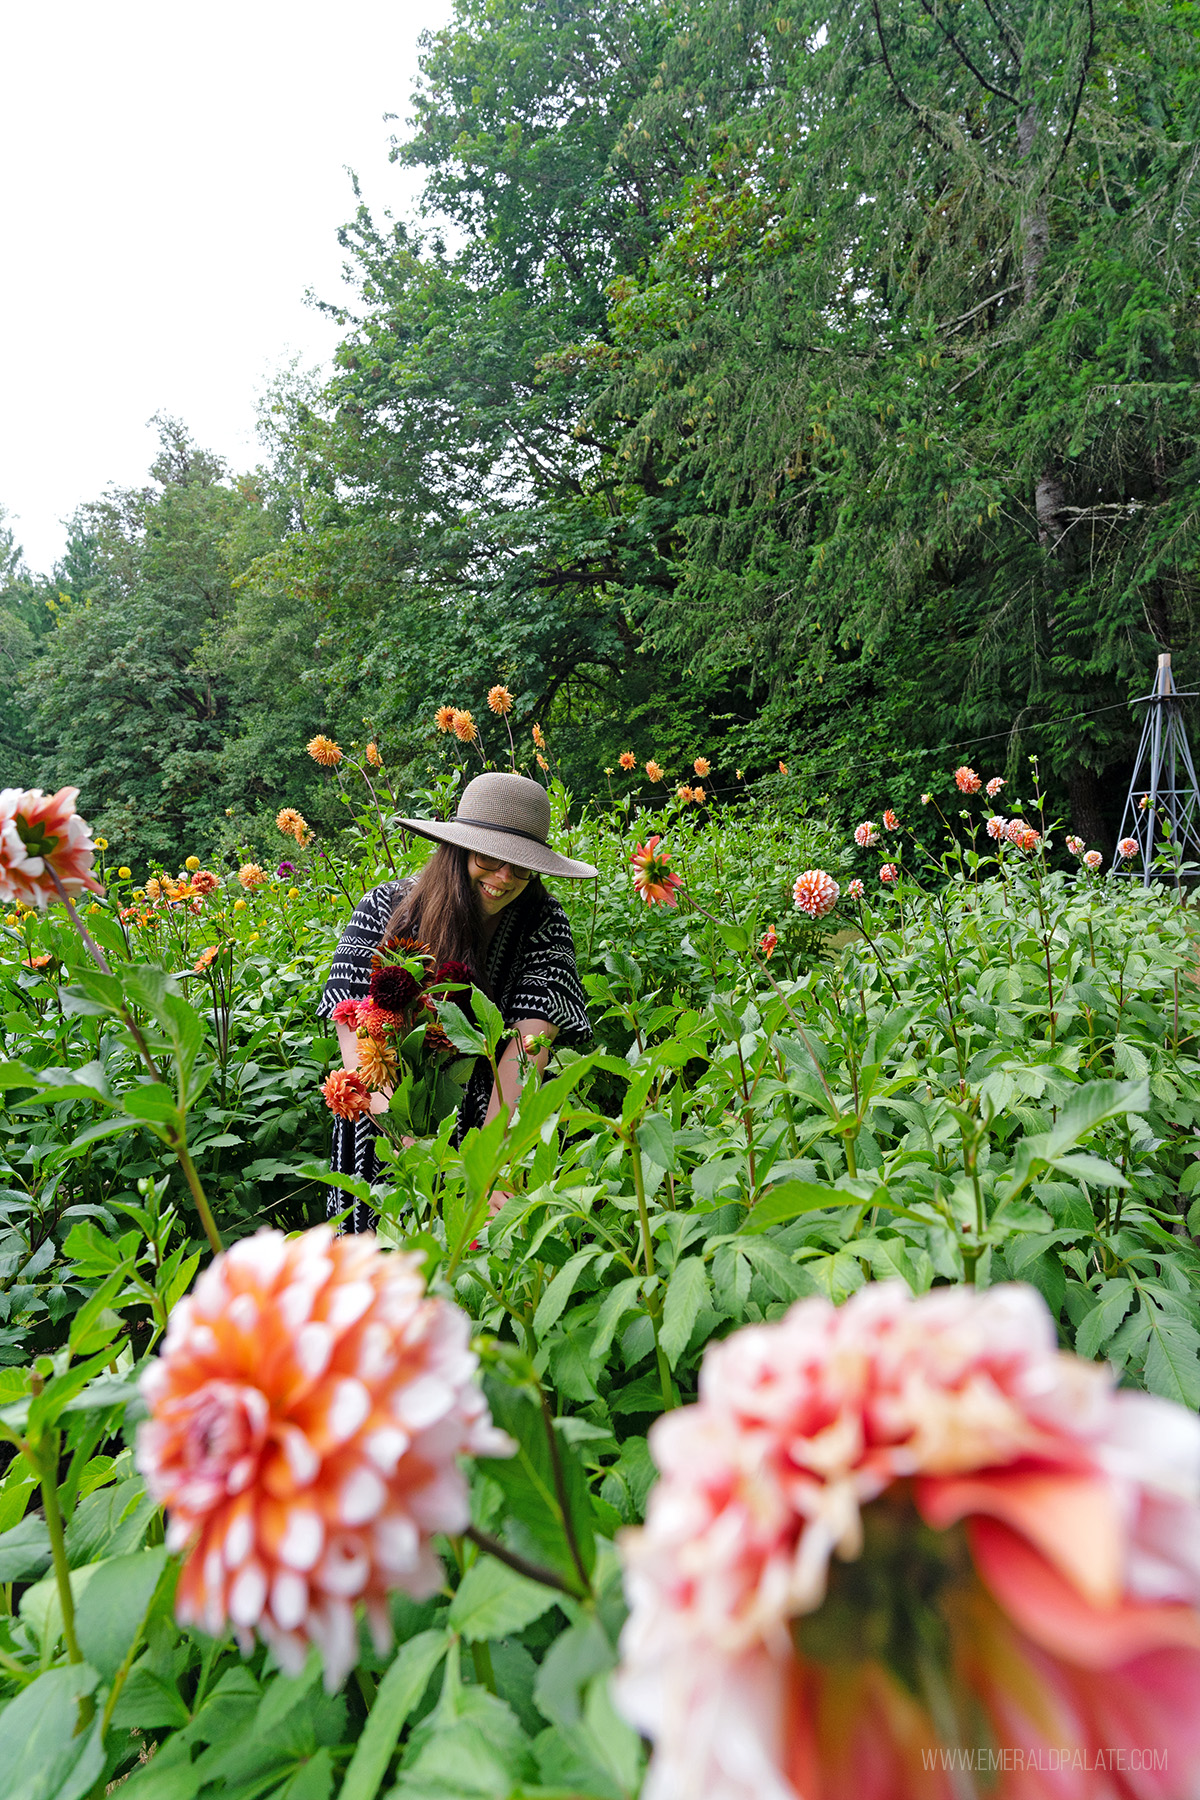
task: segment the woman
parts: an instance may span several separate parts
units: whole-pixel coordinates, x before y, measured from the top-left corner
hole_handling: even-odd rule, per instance
[[[539,1035],[548,1041],[533,1058],[544,1071],[552,1038],[574,1048],[592,1037],[566,913],[541,883],[543,874],[592,879],[597,870],[549,849],[550,804],[539,783],[518,774],[491,772],[476,776],[463,791],[455,818],[444,823],[404,819],[404,827],[439,844],[416,878],[387,882],[367,893],[356,908],[338,945],[317,1016],[330,1019],[341,1000],[363,998],[369,990],[372,956],[384,939],[397,935],[423,940],[438,962],[465,962],[479,987],[493,999],[512,1035],[502,1042],[495,1082],[486,1058],[478,1059],[458,1112],[458,1137],[495,1116],[501,1104],[514,1108],[521,1086],[518,1036]],[[334,1122],[331,1169],[370,1181],[376,1179],[375,1127],[369,1118]],[[358,1038],[349,1024],[336,1025],[345,1069],[358,1067]],[[356,1203],[344,1229],[361,1232],[373,1228],[369,1207]],[[343,1212],[348,1202],[342,1190],[330,1189],[328,1212]],[[386,1110],[387,1095],[372,1094],[371,1112]]]

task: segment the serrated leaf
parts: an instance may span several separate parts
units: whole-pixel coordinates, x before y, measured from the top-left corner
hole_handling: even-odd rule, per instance
[[[1075,1348],[1077,1355],[1093,1360],[1123,1320],[1134,1298],[1133,1284],[1127,1280],[1115,1280],[1107,1283],[1098,1303],[1083,1319],[1076,1334]]]
[[[699,1313],[709,1294],[708,1274],[701,1257],[686,1257],[677,1266],[669,1278],[659,1334],[659,1343],[673,1371],[689,1341]]]
[[[601,1252],[601,1246],[590,1246],[576,1254],[558,1271],[542,1296],[534,1315],[534,1332],[539,1339],[547,1333],[562,1314],[583,1271]]]
[[[483,1555],[466,1572],[450,1607],[449,1624],[471,1642],[501,1637],[524,1629],[556,1603],[557,1591],[523,1576],[491,1556]]]

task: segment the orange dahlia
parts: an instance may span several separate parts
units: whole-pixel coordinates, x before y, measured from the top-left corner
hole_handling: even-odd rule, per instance
[[[531,736],[536,748],[544,750],[546,746],[546,742],[542,731],[540,725],[535,724],[532,729]]]
[[[237,879],[245,890],[251,891],[266,884],[269,878],[263,869],[255,863],[251,862],[239,867]]]
[[[200,897],[206,896],[216,891],[220,885],[219,878],[211,871],[200,869],[193,875],[191,885],[193,894]]]
[[[355,1007],[353,1022],[356,1029],[381,1042],[385,1040],[388,1033],[395,1030],[401,1023],[399,1016],[377,1004],[369,998],[359,1001],[341,1002],[334,1010],[334,1017],[337,1021],[340,1007]]]
[[[65,787],[48,796],[40,789],[24,790],[14,787],[0,791],[0,901],[42,908],[59,897],[50,871],[73,898],[85,891],[103,895],[104,889],[91,873],[94,854],[91,828],[74,809],[79,788]]]
[[[883,823],[886,830],[890,833],[895,834],[900,830],[900,821],[894,810],[887,808],[883,813]]]
[[[692,788],[692,798],[695,803],[703,805],[707,798],[706,791],[703,786],[698,785]]]
[[[477,736],[477,730],[472,713],[468,710],[455,710],[451,726],[458,741],[465,743],[473,742]]]
[[[692,788],[687,785],[679,785],[676,791],[678,800],[685,804],[690,803],[694,797]]]
[[[1181,1406],[1115,1386],[1112,1370],[1058,1351],[1056,1327],[1038,1294],[1020,1286],[936,1288],[917,1298],[897,1283],[869,1283],[838,1308],[821,1298],[803,1299],[778,1321],[740,1329],[705,1352],[697,1403],[665,1414],[649,1437],[659,1474],[642,1529],[621,1535],[629,1616],[615,1698],[628,1719],[655,1742],[645,1800],[815,1800],[945,1800],[986,1791],[964,1771],[981,1766],[993,1800],[1186,1800],[1200,1788],[1200,1423]],[[1154,1746],[1162,1760],[1134,1760],[1142,1746]]]
[[[763,955],[768,958],[772,955],[778,943],[778,935],[772,926],[762,936],[759,947]]]
[[[840,894],[838,883],[825,871],[817,869],[802,872],[793,886],[794,905],[812,918],[818,919],[828,914],[836,904]]]
[[[506,686],[498,684],[490,689],[487,695],[487,705],[492,712],[499,716],[504,716],[511,712],[513,705],[513,698]]]
[[[275,821],[277,830],[302,844],[308,832],[308,825],[302,814],[296,808],[286,807],[279,811]]]
[[[695,774],[701,777],[707,777],[711,772],[711,765],[705,757],[701,756],[695,759],[693,766]]]
[[[983,784],[979,774],[967,765],[961,765],[954,772],[954,779],[959,791],[965,794],[974,794],[980,792]]]
[[[664,776],[664,772],[655,760],[651,759],[646,763],[645,768],[648,778],[653,782],[659,782],[663,780]]]
[[[388,1042],[374,1037],[361,1025],[358,1031],[358,1045],[359,1073],[366,1087],[375,1093],[389,1090],[395,1085],[398,1074],[398,1061],[396,1052]]]
[[[657,835],[649,838],[644,846],[639,844],[629,859],[635,870],[634,887],[648,905],[659,903],[671,907],[677,906],[677,891],[682,885],[681,878],[669,869],[670,852],[657,850],[661,838]]]
[[[202,972],[207,969],[219,954],[219,948],[215,946],[209,946],[203,950],[193,966],[196,972]]]
[[[342,760],[343,752],[338,744],[323,734],[317,734],[307,745],[308,754],[323,767],[334,767]]]
[[[446,1577],[430,1540],[437,1533],[460,1534],[469,1522],[468,1488],[458,1457],[510,1455],[514,1446],[494,1427],[477,1380],[468,1319],[457,1307],[426,1292],[419,1256],[380,1251],[370,1234],[335,1237],[326,1226],[292,1239],[265,1229],[216,1258],[171,1315],[162,1353],[141,1379],[150,1417],[138,1433],[137,1462],[153,1497],[168,1510],[167,1544],[187,1554],[175,1597],[177,1618],[219,1638],[232,1626],[246,1653],[258,1634],[288,1672],[299,1673],[312,1643],[322,1651],[327,1689],[338,1688],[357,1659],[356,1605],[361,1602],[381,1654],[393,1641],[387,1598],[395,1589],[423,1599],[439,1591]]]
[[[358,1072],[343,1070],[332,1072],[322,1085],[322,1091],[327,1105],[336,1117],[346,1120],[354,1120],[368,1113],[370,1109],[370,1093]]]
[[[365,746],[365,760],[371,767],[378,767],[382,765],[382,757],[377,744],[373,740]]]
[[[439,731],[445,733],[453,729],[456,710],[453,706],[447,704],[439,707],[435,714],[435,725]]]

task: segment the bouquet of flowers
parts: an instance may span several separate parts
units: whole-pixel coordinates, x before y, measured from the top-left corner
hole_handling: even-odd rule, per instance
[[[326,1080],[323,1091],[328,1105],[339,1117],[356,1118],[369,1112],[372,1091],[390,1094],[387,1111],[376,1116],[381,1128],[391,1140],[434,1134],[445,1117],[457,1111],[475,1059],[459,1054],[445,1028],[439,1006],[453,1005],[468,1013],[472,973],[462,962],[437,964],[427,946],[414,938],[387,938],[373,956],[369,995],[365,999],[341,1001],[334,1010],[334,1021],[352,1025],[358,1038],[359,1070],[337,1072]]]

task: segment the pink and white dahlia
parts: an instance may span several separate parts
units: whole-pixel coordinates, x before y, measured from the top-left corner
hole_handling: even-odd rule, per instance
[[[999,814],[989,817],[986,824],[986,832],[989,837],[998,842],[1004,839],[1006,831],[1007,821]]]
[[[883,825],[888,832],[894,834],[900,830],[900,821],[894,810],[887,808],[883,814]]]
[[[51,870],[72,899],[86,890],[99,895],[106,891],[91,873],[94,857],[91,826],[74,810],[79,788],[67,786],[48,796],[40,789],[26,790],[11,787],[0,792],[0,900],[43,909],[58,897]]]
[[[370,1234],[338,1236],[322,1226],[294,1239],[264,1230],[217,1257],[171,1314],[163,1349],[141,1380],[150,1416],[138,1433],[137,1461],[152,1496],[168,1510],[168,1547],[188,1553],[177,1588],[176,1617],[219,1638],[231,1625],[247,1654],[256,1634],[270,1644],[285,1670],[299,1673],[311,1643],[321,1647],[328,1689],[339,1686],[357,1658],[356,1605],[361,1602],[381,1652],[392,1642],[387,1595],[396,1588],[421,1599],[438,1591],[446,1577],[430,1540],[435,1533],[461,1533],[469,1522],[468,1490],[459,1455],[511,1455],[512,1442],[493,1426],[476,1375],[469,1320],[457,1307],[426,1292],[419,1256],[380,1251]]]
[[[849,897],[856,901],[861,901],[865,896],[865,887],[862,879],[854,878],[848,883],[846,892]]]
[[[1127,836],[1119,841],[1117,847],[1118,852],[1122,859],[1131,860],[1139,854],[1140,848],[1137,839]]]
[[[827,873],[819,868],[802,872],[793,885],[794,905],[813,919],[818,919],[828,914],[837,903],[840,893],[839,884]]]
[[[967,765],[961,765],[954,771],[954,779],[959,791],[965,794],[974,794],[980,792],[983,784],[979,774]]]
[[[948,1800],[969,1790],[954,1778],[955,1758],[981,1742],[1023,1748],[1023,1758],[993,1762],[987,1791],[998,1800],[1190,1800],[1200,1787],[1200,1420],[1179,1406],[1116,1386],[1110,1369],[1061,1352],[1043,1300],[1029,1287],[938,1288],[918,1298],[894,1283],[866,1285],[838,1309],[822,1298],[802,1299],[780,1321],[743,1328],[705,1352],[698,1403],[664,1415],[649,1439],[660,1474],[642,1529],[623,1533],[620,1546],[630,1607],[615,1694],[623,1714],[655,1744],[643,1800]],[[1113,1781],[1100,1757],[1152,1745],[1166,1752],[1158,1772]]]
[[[899,872],[897,865],[890,863],[886,863],[880,867],[880,881],[887,885],[892,885],[898,880]]]
[[[1077,857],[1082,856],[1084,849],[1084,840],[1078,836],[1072,835],[1068,835],[1065,841],[1068,851],[1073,855]]]
[[[1002,791],[1006,784],[1005,778],[996,776],[988,780],[985,791],[988,798],[995,799]]]
[[[873,821],[865,821],[856,826],[853,834],[855,843],[861,849],[872,848],[878,841],[878,831]]]
[[[1085,866],[1094,873],[1099,871],[1103,863],[1103,856],[1099,850],[1090,850],[1085,853],[1082,859]]]

